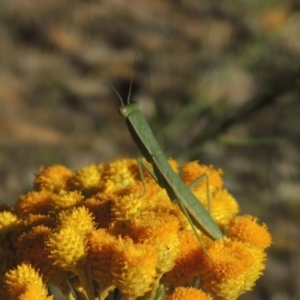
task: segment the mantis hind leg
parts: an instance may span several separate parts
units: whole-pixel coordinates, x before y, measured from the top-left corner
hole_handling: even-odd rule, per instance
[[[206,181],[206,185],[207,201],[208,212],[210,213],[211,211],[211,202],[210,195],[209,180],[209,176],[206,174],[202,174],[201,176],[196,179],[190,184],[188,186],[191,191],[198,183],[199,183],[204,180]]]

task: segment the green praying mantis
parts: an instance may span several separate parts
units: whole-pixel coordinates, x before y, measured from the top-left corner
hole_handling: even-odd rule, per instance
[[[192,188],[203,179],[207,179],[207,186],[208,188],[208,179],[206,174],[204,174],[194,181],[190,186],[186,186],[179,176],[172,168],[159,146],[152,131],[142,113],[138,103],[130,103],[131,85],[129,92],[126,105],[123,101],[121,97],[114,87],[112,87],[118,96],[121,102],[119,109],[120,114],[124,117],[129,131],[134,141],[147,162],[152,165],[153,170],[151,170],[144,160],[138,159],[139,170],[145,190],[145,182],[142,175],[142,167],[147,171],[160,186],[160,187],[165,189],[171,201],[175,201],[187,218],[194,232],[202,245],[203,247],[203,243],[195,227],[195,226],[212,239],[223,239],[223,234],[209,213],[202,204],[192,192]],[[209,192],[207,188],[208,195],[209,198]]]

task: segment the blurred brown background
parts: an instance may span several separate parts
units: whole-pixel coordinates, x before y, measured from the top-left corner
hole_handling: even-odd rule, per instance
[[[54,0],[49,1],[31,0],[1,0],[0,5],[0,203],[15,203],[19,195],[30,190],[35,173],[43,166],[59,163],[74,169],[93,163],[107,162],[124,157],[135,157],[139,154],[118,112],[119,101],[112,89],[105,83],[105,78],[126,98],[131,76],[133,80],[133,99],[140,102],[144,113],[166,154],[182,162],[196,159],[223,169],[226,186],[239,202],[243,214],[253,214],[268,225],[275,241],[269,253],[265,274],[252,291],[239,299],[268,299],[277,300],[300,299],[300,167],[299,142],[300,122],[300,5],[296,0],[253,1],[176,0],[108,0],[104,1]]]

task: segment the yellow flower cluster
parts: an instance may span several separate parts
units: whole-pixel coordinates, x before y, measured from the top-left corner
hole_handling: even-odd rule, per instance
[[[222,172],[210,166],[204,166],[196,162],[187,163],[181,170],[181,179],[188,185],[203,174],[207,174],[209,181],[209,191],[204,179],[193,188],[193,192],[204,206],[210,209],[210,213],[224,233],[224,240],[213,241],[198,231],[203,240],[204,249],[194,233],[191,226],[177,204],[171,202],[166,192],[145,172],[146,185],[144,189],[138,170],[137,160],[132,159],[122,159],[109,164],[91,165],[80,169],[74,172],[63,166],[57,165],[41,170],[34,180],[32,191],[20,197],[16,205],[10,208],[4,207],[0,209],[0,299],[30,299],[49,300],[54,298],[48,294],[46,286],[55,285],[70,300],[75,299],[96,300],[113,299],[114,294],[121,294],[123,300],[145,299],[188,300],[207,300],[215,298],[233,300],[252,288],[264,269],[266,256],[265,250],[271,243],[271,238],[265,225],[259,225],[257,219],[251,216],[237,216],[239,209],[237,202],[223,187]],[[179,173],[176,161],[171,160],[169,164]]]

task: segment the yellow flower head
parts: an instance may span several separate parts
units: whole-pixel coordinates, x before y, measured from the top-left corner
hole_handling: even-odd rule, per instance
[[[85,234],[90,232],[95,229],[93,228],[95,227],[94,220],[92,215],[87,208],[83,207],[77,207],[79,208],[74,208],[69,210],[63,211],[60,212],[58,218],[57,222],[58,226],[59,229],[68,227],[72,228],[78,232],[78,234]]]
[[[156,250],[158,255],[157,268],[158,273],[162,274],[172,269],[175,263],[175,259],[176,259],[179,253],[179,240],[178,238],[179,222],[174,216],[164,213],[154,213],[149,212],[148,214],[142,215],[135,218],[129,223],[129,234],[134,241],[140,243],[149,244],[153,246]]]
[[[94,224],[92,216],[87,209],[83,207],[75,208],[69,211],[63,211],[59,214],[58,221],[58,229],[50,234],[47,244],[51,253],[50,256],[55,262],[55,264],[64,269],[76,273],[82,270],[85,261],[87,248],[86,243],[86,235],[94,230]]]
[[[24,233],[18,240],[16,244],[17,251],[16,253],[17,263],[21,263],[24,261],[28,261],[31,265],[37,269],[42,268],[47,264],[47,255],[45,252],[45,240],[51,232],[51,229],[42,225],[34,226],[29,232]]]
[[[24,293],[22,293],[18,299],[21,300],[54,300],[54,296],[48,296],[47,298],[47,292],[46,288],[42,289],[42,290],[37,287],[35,283],[31,282],[26,286],[26,289]]]
[[[153,207],[153,211],[156,212],[161,213],[159,212],[167,213],[170,215],[175,216],[178,220],[180,229],[186,230],[188,231],[192,231],[192,228],[189,221],[185,215],[181,210],[178,204],[174,202],[172,202],[168,197],[166,193],[165,195],[161,197],[157,197],[158,201],[159,199],[161,200],[159,203],[153,202],[156,205]]]
[[[45,190],[42,190],[38,191],[33,191],[28,193],[28,194],[20,196],[18,201],[15,206],[15,211],[19,217],[25,217],[29,215],[30,214],[41,214],[45,215],[49,213],[52,209],[52,199],[53,195],[52,192]]]
[[[173,203],[170,199],[165,189],[162,189],[155,181],[151,181],[150,183],[146,182],[144,197],[143,197],[147,203],[147,207],[145,203],[145,211],[165,212],[169,212],[173,209],[172,205]],[[136,195],[140,196],[143,191],[143,190]],[[177,203],[174,207],[178,207]]]
[[[39,225],[32,228],[28,233],[24,233],[18,240],[16,246],[17,249],[16,256],[17,261],[19,264],[26,261],[31,264],[34,268],[39,270],[43,275],[45,282],[55,284],[59,286],[67,280],[70,274],[66,272],[54,265],[54,261],[49,257],[50,253],[49,249],[46,245],[47,240],[52,231],[51,229],[42,225]]]
[[[42,169],[38,175],[36,175],[36,177],[34,181],[34,188],[37,190],[45,189],[46,190],[56,193],[60,192],[61,190],[65,190],[74,176],[73,172],[69,169],[61,165],[55,165],[45,169]]]
[[[0,244],[3,245],[9,242],[12,234],[18,223],[18,217],[14,214],[8,211],[4,211],[0,212]]]
[[[223,189],[218,189],[214,194],[211,200],[211,214],[216,223],[222,228],[226,228],[228,225],[230,221],[239,211],[239,206],[237,202],[233,197],[231,194],[229,194],[227,190]]]
[[[228,224],[231,219],[238,213],[239,209],[238,205],[234,198],[225,190],[222,189],[223,183],[222,174],[222,170],[216,170],[211,166],[201,165],[196,161],[185,164],[183,167],[182,180],[188,185],[195,181],[198,178],[205,174],[208,176],[204,178],[194,187],[192,191],[206,209],[210,209],[210,213],[213,218],[220,227],[225,228]],[[207,183],[209,183],[209,191],[207,191]]]
[[[201,176],[205,174],[207,175],[209,182],[210,190],[212,191],[217,188],[221,188],[223,186],[222,171],[221,169],[215,170],[212,166],[202,165],[197,161],[193,161],[185,164],[182,169],[182,180],[188,185],[195,181],[197,179]],[[202,189],[206,191],[206,180],[205,178],[201,181],[200,181],[194,189],[196,190],[198,189]]]
[[[23,234],[27,233],[34,227],[39,225],[43,225],[50,228],[54,228],[56,225],[55,220],[51,217],[46,215],[36,214],[31,214],[27,217],[19,220],[19,221],[13,233],[12,240],[15,247],[18,242],[19,237]]]
[[[114,252],[112,258],[111,272],[113,276],[113,282],[121,291],[124,300],[135,299],[140,296],[142,296],[153,288],[151,285],[155,282],[156,272],[157,254],[155,249],[152,245],[140,244],[135,244],[129,239],[123,240],[119,239],[117,244],[114,248]]]
[[[116,238],[108,233],[105,229],[100,229],[92,232],[88,237],[88,247],[87,260],[88,272],[91,277],[96,280],[99,285],[101,295],[101,299],[105,299],[109,291],[114,289],[112,274],[111,273],[112,255],[114,251],[114,247],[116,246],[117,242]]]
[[[83,205],[91,212],[95,219],[96,224],[97,228],[108,228],[109,225],[112,221],[111,211],[113,203],[115,203],[117,197],[113,194],[107,194],[99,193],[86,200]]]
[[[191,288],[179,287],[175,289],[175,290],[172,294],[166,297],[166,300],[213,300],[213,298],[202,291],[195,288]]]
[[[53,195],[52,200],[52,206],[55,211],[59,211],[64,209],[71,208],[78,206],[83,200],[83,195],[78,191],[61,191],[60,193],[56,194]]]
[[[152,175],[146,170],[144,166],[141,167],[142,171],[144,179],[144,180],[146,183],[146,189],[147,189],[149,184],[154,184],[157,188],[161,189],[161,188],[154,179]],[[172,169],[177,173],[179,172],[178,163],[174,159],[170,158],[169,157],[168,161]],[[152,164],[147,161],[143,158],[142,160],[144,164],[146,164],[149,169],[152,170],[153,170],[153,168]],[[141,181],[140,175],[137,169],[137,180],[139,180]]]
[[[204,251],[196,236],[194,232],[186,231],[182,231],[178,233],[179,241],[179,255],[175,261],[175,265],[173,269],[164,275],[164,284],[168,286],[179,286],[192,285],[195,276],[197,276],[201,267]]]
[[[92,165],[85,167],[82,168],[76,171],[76,172],[71,185],[82,192],[85,196],[90,196],[100,191],[102,187],[102,178],[104,169],[104,165],[102,164],[97,165],[93,164]]]
[[[111,212],[112,218],[112,220],[119,221],[124,221],[133,219],[137,216],[139,215],[149,207],[149,203],[148,203],[146,198],[138,194],[129,194],[131,195],[126,195],[122,197],[121,196],[114,199],[115,200],[112,204]]]
[[[229,236],[231,239],[241,241],[264,249],[271,245],[271,237],[269,233],[265,224],[261,225],[257,224],[257,218],[249,215],[242,216],[237,216],[230,222],[228,238]]]
[[[140,215],[130,221],[129,225],[130,229],[130,235],[132,239],[136,242],[143,242],[151,240],[155,243],[155,238],[159,242],[164,239],[169,235],[174,233],[178,234],[179,227],[178,220],[174,216],[163,213],[148,212],[147,214]]]
[[[62,227],[59,231],[51,233],[49,236],[47,243],[50,253],[50,258],[54,261],[56,265],[65,270],[71,271],[77,273],[82,270],[85,261],[86,251],[86,247],[85,236],[79,233],[76,228],[68,227]]]
[[[227,300],[235,300],[240,295],[251,289],[253,287],[254,283],[259,277],[264,267],[265,254],[261,248],[253,247],[239,241],[234,241],[226,238],[225,241],[214,241],[206,250],[207,253],[203,257],[200,275],[203,289],[220,297]]]
[[[122,159],[109,164],[105,168],[103,174],[104,183],[103,184],[103,192],[107,193],[118,192],[131,186],[136,184],[136,179],[138,175],[138,171],[137,162],[135,159]]]
[[[4,283],[6,284],[11,300],[16,299],[26,292],[28,288],[35,291],[42,296],[40,299],[47,299],[47,291],[45,286],[40,275],[36,271],[30,264],[23,263],[16,268],[7,272],[4,279]]]

